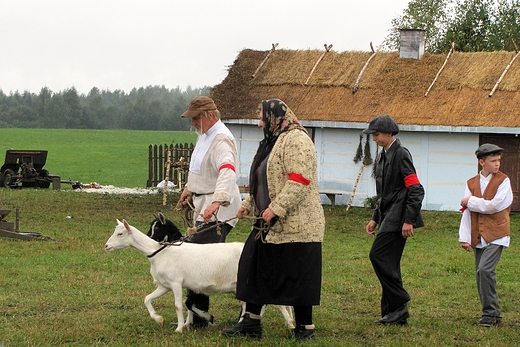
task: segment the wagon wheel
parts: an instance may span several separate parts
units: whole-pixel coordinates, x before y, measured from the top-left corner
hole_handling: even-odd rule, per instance
[[[11,187],[11,183],[13,175],[14,175],[14,171],[10,169],[6,169],[3,174],[3,185],[6,189],[7,188]]]

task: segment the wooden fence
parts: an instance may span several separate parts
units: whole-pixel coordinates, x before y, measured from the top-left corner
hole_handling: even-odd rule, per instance
[[[149,145],[149,176],[147,182],[147,187],[154,187],[166,178],[166,174],[168,173],[168,181],[173,183],[178,188],[184,187],[186,183],[187,173],[189,168],[189,164],[194,147],[193,144],[184,143],[186,144],[154,145]],[[168,160],[170,165],[168,171]]]

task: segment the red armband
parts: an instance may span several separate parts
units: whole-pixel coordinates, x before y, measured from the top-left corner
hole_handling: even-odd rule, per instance
[[[413,185],[420,184],[420,182],[418,178],[417,174],[411,174],[407,176],[404,179],[405,184],[406,188],[407,188]]]
[[[236,170],[234,166],[235,165],[229,164],[225,164],[223,165],[219,168],[219,172],[220,171],[224,169],[228,168],[234,171],[235,173],[236,171]]]
[[[303,176],[302,175],[297,173],[291,172],[289,175],[288,179],[295,182],[300,183],[307,186],[308,185],[309,185],[311,181],[307,179]]]

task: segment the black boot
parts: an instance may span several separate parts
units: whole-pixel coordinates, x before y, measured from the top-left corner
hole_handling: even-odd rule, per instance
[[[293,331],[293,336],[291,336],[297,340],[313,340],[316,338],[315,335],[315,330],[314,325],[298,325]]]
[[[246,313],[241,321],[240,321],[232,328],[222,330],[221,335],[229,337],[239,334],[247,336],[252,338],[261,339],[262,337],[262,328],[261,323],[260,316],[249,313]]]

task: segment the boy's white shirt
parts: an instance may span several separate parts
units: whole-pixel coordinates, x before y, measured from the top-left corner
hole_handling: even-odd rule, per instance
[[[471,243],[471,216],[470,211],[486,214],[491,214],[499,212],[509,207],[512,203],[513,199],[513,195],[509,178],[507,176],[497,190],[495,197],[491,200],[486,200],[482,198],[478,198],[472,195],[466,183],[464,197],[470,196],[467,206],[462,215],[459,230],[459,242]],[[486,177],[479,173],[480,179],[480,184],[481,192],[483,193],[491,179],[493,174],[490,174]],[[506,236],[490,242],[492,244],[509,247],[510,241],[510,236]],[[476,248],[482,248],[487,246],[488,244],[482,237],[479,244],[477,244]]]

